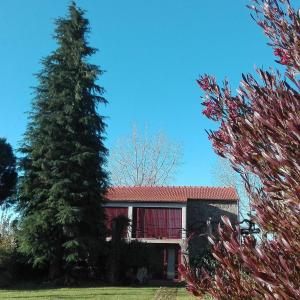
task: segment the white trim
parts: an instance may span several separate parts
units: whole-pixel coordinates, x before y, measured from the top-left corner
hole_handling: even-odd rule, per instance
[[[180,239],[156,239],[140,238],[132,238],[132,240],[134,240],[145,243],[162,244],[179,244],[179,246],[182,242],[182,240]]]
[[[131,240],[130,241],[127,237],[125,240],[126,242],[137,241],[145,243],[160,244],[178,244],[181,248],[183,244],[183,240],[181,239],[159,239],[137,238],[131,238]],[[107,241],[111,241],[111,237],[107,237],[106,240]]]
[[[186,239],[186,229],[187,231],[186,224],[186,206],[184,206],[181,211],[182,213],[182,238],[183,240]]]
[[[107,207],[153,207],[172,208],[181,208],[186,207],[186,203],[162,202],[164,203],[152,202],[128,202],[122,201],[124,202],[119,201],[121,202],[107,202],[102,206]]]
[[[128,233],[128,239],[131,240],[132,236],[132,228],[133,212],[133,208],[132,206],[128,206],[128,212],[129,226],[127,231]]]

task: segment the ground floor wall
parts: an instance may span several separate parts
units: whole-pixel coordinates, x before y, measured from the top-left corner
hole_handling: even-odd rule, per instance
[[[176,244],[153,244],[148,246],[152,249],[153,256],[149,258],[148,264],[149,272],[149,278],[154,279],[171,280],[175,280],[179,279],[180,275],[178,271],[178,268],[182,260],[181,255],[181,249],[180,245]]]
[[[217,229],[218,225],[221,221],[221,217],[225,215],[231,220],[232,224],[236,224],[238,220],[238,205],[237,201],[221,200],[189,200],[187,203],[187,233],[189,241],[188,249],[189,259],[192,264],[195,261],[200,261],[202,256],[205,256],[210,250],[210,246],[207,239],[208,235],[217,235]]]

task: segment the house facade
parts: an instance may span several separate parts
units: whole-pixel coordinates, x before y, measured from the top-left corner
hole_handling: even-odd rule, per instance
[[[153,253],[155,253],[157,266],[153,276],[162,279],[168,279],[173,280],[179,278],[178,267],[182,260],[187,248],[187,238],[193,234],[193,243],[191,243],[189,251],[191,255],[195,255],[200,248],[205,246],[207,234],[215,231],[217,225],[220,221],[222,215],[227,215],[234,223],[237,219],[238,211],[238,197],[236,191],[232,188],[225,187],[177,186],[165,186],[139,187],[135,186],[133,187],[114,187],[109,190],[106,196],[107,200],[105,207],[108,228],[110,228],[113,219],[118,216],[123,215],[127,217],[130,221],[130,225],[127,230],[126,238],[128,242],[134,241],[138,241],[150,244],[153,248]],[[205,239],[199,238],[205,236]]]

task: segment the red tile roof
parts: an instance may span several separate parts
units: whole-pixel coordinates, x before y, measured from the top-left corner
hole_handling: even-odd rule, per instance
[[[230,187],[214,187],[192,186],[142,186],[144,187],[136,186],[117,186],[110,189],[109,190],[106,196],[109,202],[110,201],[155,202],[185,202],[189,199],[216,200],[231,200],[236,201],[238,200],[238,196],[235,189]]]

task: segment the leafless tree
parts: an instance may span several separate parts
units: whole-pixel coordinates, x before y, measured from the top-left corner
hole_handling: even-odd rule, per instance
[[[131,185],[138,186],[146,186],[165,185],[170,183],[177,171],[182,159],[182,148],[180,143],[174,142],[169,140],[164,133],[160,132],[154,135],[148,135],[146,129],[144,133],[140,134],[135,126],[133,126],[132,133],[129,135],[120,139],[111,151],[111,156],[109,162],[109,170],[111,174],[111,180],[114,185],[122,185],[127,186]]]
[[[241,218],[247,218],[247,214],[251,212],[251,206],[248,193],[247,192],[244,183],[244,181],[239,173],[236,172],[232,167],[229,160],[225,158],[218,157],[216,163],[213,165],[212,170],[213,179],[215,184],[223,186],[227,186],[235,188],[239,196],[240,200],[240,214]],[[253,188],[257,188],[260,186],[260,182],[258,178],[254,174],[250,173],[246,173],[242,175],[247,177],[250,182]]]
[[[8,208],[3,204],[1,205],[0,206],[0,252],[3,252],[12,250],[15,246],[15,236],[13,226],[13,218],[11,210]],[[1,256],[0,258],[0,265],[1,263]]]

